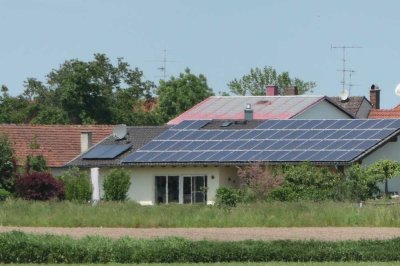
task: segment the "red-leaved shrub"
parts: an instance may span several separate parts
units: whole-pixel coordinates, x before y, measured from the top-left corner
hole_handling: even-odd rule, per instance
[[[32,173],[26,173],[23,177],[18,179],[16,183],[16,191],[18,196],[24,199],[31,200],[47,200],[58,197],[62,197],[64,193],[63,183],[55,179],[50,173],[44,172],[34,172]]]

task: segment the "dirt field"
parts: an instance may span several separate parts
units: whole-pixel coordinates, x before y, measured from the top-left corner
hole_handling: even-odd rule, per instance
[[[32,227],[4,227],[0,226],[0,232],[16,230],[32,233],[43,234],[49,234],[68,235],[79,238],[88,235],[99,235],[114,238],[119,238],[125,236],[137,238],[153,238],[171,236],[177,236],[197,240],[209,239],[207,240],[233,241],[246,240],[250,239],[255,240],[279,240],[283,239],[298,240],[303,240],[308,239],[334,241],[341,240],[376,239],[387,239],[396,237],[400,237],[400,228],[342,227],[284,228],[149,228],[143,229],[121,228],[66,228]]]

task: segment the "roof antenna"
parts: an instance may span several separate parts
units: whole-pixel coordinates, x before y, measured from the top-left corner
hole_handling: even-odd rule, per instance
[[[331,45],[331,49],[342,49],[342,68],[341,70],[337,70],[342,72],[342,80],[341,82],[342,86],[342,90],[340,94],[340,95],[342,99],[342,93],[344,97],[344,95],[347,95],[346,100],[350,94],[350,90],[353,85],[352,83],[351,85],[351,73],[354,73],[355,71],[351,69],[346,69],[346,49],[354,49],[363,48],[359,46],[344,46],[346,45],[340,46],[335,46]],[[349,72],[350,74],[350,81],[349,88],[347,91],[346,86],[346,77],[345,79],[346,72]]]

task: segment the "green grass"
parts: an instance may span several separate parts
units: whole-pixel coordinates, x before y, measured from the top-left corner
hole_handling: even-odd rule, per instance
[[[250,266],[254,265],[256,266],[260,265],[271,266],[343,266],[391,266],[395,266],[399,265],[399,262],[298,262],[281,262],[259,263],[249,262],[245,263],[235,262],[229,263],[170,263],[144,264],[119,264],[115,263],[105,264],[45,264],[47,266],[58,266],[62,265],[69,266],[122,266],[126,265],[145,266],[171,266],[175,265],[180,266],[209,266],[213,265],[220,266]],[[43,266],[44,264],[7,264],[7,266]]]
[[[141,206],[132,202],[117,203],[109,202],[103,202],[95,206],[66,202],[31,202],[19,200],[10,200],[0,203],[0,225],[7,226],[42,226],[49,227],[53,226],[68,227],[189,227],[301,227],[334,226],[360,226],[383,227],[395,227],[400,226],[400,205],[376,205],[368,204],[361,208],[354,203],[321,202],[323,203],[305,202],[284,203],[278,202],[241,205],[228,211],[214,206],[194,205],[177,205]]]

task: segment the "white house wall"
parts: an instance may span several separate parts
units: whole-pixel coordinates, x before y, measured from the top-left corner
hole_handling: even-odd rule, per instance
[[[294,119],[350,119],[350,117],[345,113],[339,109],[335,107],[330,103],[326,101],[321,101],[321,102],[315,105],[303,112],[295,116]]]
[[[400,161],[400,141],[399,139],[395,142],[388,142],[383,146],[374,151],[369,155],[362,160],[362,165],[364,166],[368,166],[380,160],[386,159],[387,160],[391,160]],[[388,188],[389,192],[400,192],[400,176],[389,180],[388,184]],[[384,187],[383,183],[380,183],[379,186],[382,191],[384,191]]]
[[[131,178],[131,186],[128,192],[128,198],[141,204],[142,205],[153,205],[155,202],[155,176],[188,176],[203,175],[207,176],[207,204],[213,204],[215,200],[216,189],[220,186],[220,177],[221,175],[218,167],[209,166],[211,167],[198,166],[200,167],[126,167],[124,168],[129,174]],[[100,168],[99,178],[100,188],[100,193],[101,197],[104,197],[104,191],[103,186],[104,178],[109,172],[111,168]],[[222,180],[228,180],[228,172],[223,171],[222,176]]]

